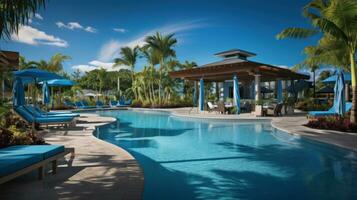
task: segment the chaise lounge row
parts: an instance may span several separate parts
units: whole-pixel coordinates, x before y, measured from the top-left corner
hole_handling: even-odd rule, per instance
[[[14,110],[22,119],[28,123],[37,123],[41,125],[60,124],[75,126],[76,124],[76,117],[79,117],[79,114],[69,113],[65,113],[45,112],[35,107],[29,106],[19,106],[14,108]]]

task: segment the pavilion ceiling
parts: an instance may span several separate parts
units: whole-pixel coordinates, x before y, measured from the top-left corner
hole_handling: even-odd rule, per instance
[[[0,71],[8,71],[17,70],[17,69],[19,65],[19,54],[18,52],[4,51],[0,51]]]

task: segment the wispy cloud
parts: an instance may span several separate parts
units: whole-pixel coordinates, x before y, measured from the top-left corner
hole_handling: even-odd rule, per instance
[[[53,36],[46,33],[30,26],[20,26],[17,36],[16,34],[12,34],[11,38],[15,41],[31,45],[48,45],[62,47],[68,47],[68,42],[58,37]]]
[[[34,16],[36,19],[43,20],[43,18],[40,14],[36,13],[35,14]]]
[[[113,30],[116,32],[124,33],[128,31],[129,30],[127,30],[123,28],[114,28]]]
[[[85,26],[83,26],[78,22],[69,22],[66,24],[60,21],[59,21],[54,24],[56,24],[58,28],[63,28],[71,30],[75,30],[76,29],[81,30],[92,33],[96,33],[97,31],[98,30],[91,26],[83,27]]]
[[[135,37],[131,40],[127,41],[111,40],[103,44],[98,54],[98,59],[104,61],[110,61],[114,59],[118,53],[121,47],[127,46],[132,47],[139,46],[143,46],[145,43],[145,38],[148,36],[155,34],[155,32],[159,32],[163,34],[180,33],[191,30],[205,27],[208,25],[201,20],[192,20],[194,21],[189,21],[173,24],[168,25],[160,27],[147,31],[145,33],[138,35],[140,36]]]
[[[92,60],[94,61],[90,61],[88,64],[78,65],[72,66],[72,69],[77,70],[77,69],[81,71],[82,72],[88,72],[97,69],[103,68],[108,71],[118,71],[122,69],[129,69],[129,67],[122,65],[114,67],[114,65],[115,63],[106,62],[102,62],[97,60]]]

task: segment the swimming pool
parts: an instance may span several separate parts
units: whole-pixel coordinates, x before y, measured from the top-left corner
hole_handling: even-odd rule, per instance
[[[97,128],[94,135],[102,140],[112,143],[125,149],[135,157],[144,171],[145,180],[144,199],[304,199],[357,199],[357,161],[355,153],[331,146],[314,142],[294,136],[272,128],[269,122],[230,122],[207,120],[197,120],[178,118],[162,112],[129,111],[98,111],[101,116],[109,116],[117,118],[117,122]]]

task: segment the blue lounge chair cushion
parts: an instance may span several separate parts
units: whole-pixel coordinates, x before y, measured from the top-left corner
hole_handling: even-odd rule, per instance
[[[33,114],[32,114],[22,106],[18,106],[20,107],[15,108],[15,111],[24,118],[27,122],[32,123],[35,119],[35,122],[40,123],[57,123],[66,122],[70,122],[72,121],[74,117],[66,116],[44,116]]]
[[[85,108],[96,108],[96,106],[89,106],[88,102],[83,100],[80,102],[82,103],[82,107]]]
[[[112,107],[117,106],[118,102],[116,101],[111,100],[110,103],[111,108]]]
[[[77,113],[65,112],[46,112],[37,107],[28,106],[24,107],[31,112],[31,113],[36,112],[42,116],[46,117],[47,116],[61,116],[59,117],[65,116],[74,117],[78,117],[81,115]]]
[[[309,117],[310,116],[317,117],[328,116],[332,116],[336,114],[334,107],[333,105],[328,111],[312,111],[308,112]],[[351,110],[352,106],[352,103],[350,102],[346,102],[345,107],[345,113],[347,113]]]
[[[64,100],[64,105],[70,107],[75,107],[76,106],[73,102],[66,100],[65,102]]]
[[[17,146],[12,146],[5,148],[0,149],[0,177],[4,176],[17,171],[51,157],[64,151],[64,146],[58,145],[15,145]]]

